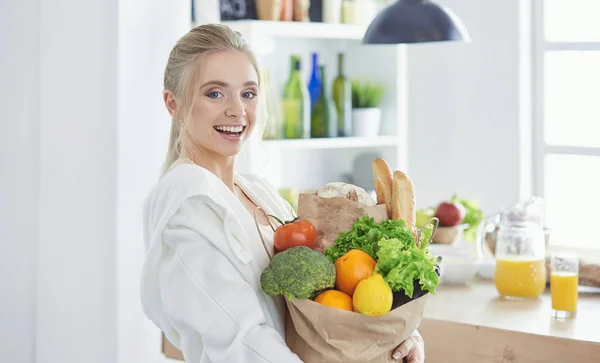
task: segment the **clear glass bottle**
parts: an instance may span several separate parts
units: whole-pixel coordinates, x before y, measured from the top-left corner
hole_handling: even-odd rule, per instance
[[[283,116],[283,108],[281,102],[281,94],[278,89],[276,80],[272,78],[272,73],[267,69],[263,69],[263,89],[265,89],[266,94],[265,98],[267,110],[267,118],[265,121],[265,126],[262,137],[264,140],[281,139],[283,131],[281,123]]]

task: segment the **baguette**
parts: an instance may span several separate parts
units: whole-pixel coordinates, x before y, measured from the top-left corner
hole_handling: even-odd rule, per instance
[[[392,206],[392,219],[397,220],[405,220],[407,227],[413,230],[415,229],[416,215],[415,204],[415,189],[412,180],[404,173],[400,171],[396,171],[393,173]]]
[[[392,219],[392,207],[393,199],[392,197],[393,181],[391,168],[385,160],[381,158],[378,158],[373,161],[372,165],[374,177],[374,186],[377,197],[377,204],[386,204],[388,219]]]

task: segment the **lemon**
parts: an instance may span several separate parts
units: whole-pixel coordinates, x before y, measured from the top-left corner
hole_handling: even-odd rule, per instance
[[[379,316],[384,315],[391,310],[393,299],[393,294],[391,289],[380,274],[374,274],[369,277],[360,281],[357,286],[353,295],[353,305],[354,311],[365,315],[374,316]]]

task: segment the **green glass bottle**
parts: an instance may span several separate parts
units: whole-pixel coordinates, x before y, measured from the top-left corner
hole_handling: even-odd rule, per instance
[[[351,82],[344,74],[343,65],[344,57],[343,53],[338,53],[338,73],[333,83],[332,92],[332,96],[336,107],[337,115],[337,122],[338,136],[352,136],[352,95]]]
[[[310,138],[310,97],[306,85],[302,80],[300,56],[292,55],[291,60],[291,70],[289,78],[284,87],[283,98],[283,130],[284,138],[289,139]]]
[[[319,96],[312,111],[311,120],[311,137],[315,138],[336,137],[337,135],[337,112],[334,104],[327,91],[326,73],[325,66],[321,65],[319,68],[322,82]]]

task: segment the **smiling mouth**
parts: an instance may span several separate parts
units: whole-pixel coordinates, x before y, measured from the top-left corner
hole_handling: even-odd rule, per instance
[[[215,126],[214,128],[217,132],[230,136],[239,136],[245,131],[246,127],[247,126]]]

